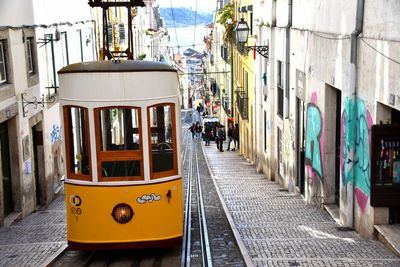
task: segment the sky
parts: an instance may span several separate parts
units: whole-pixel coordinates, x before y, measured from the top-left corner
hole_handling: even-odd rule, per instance
[[[216,1],[218,0],[156,0],[154,4],[158,4],[161,7],[171,7],[171,3],[172,3],[172,7],[183,7],[195,9],[196,5],[196,1],[197,3],[197,10],[202,11],[214,11],[216,6]]]

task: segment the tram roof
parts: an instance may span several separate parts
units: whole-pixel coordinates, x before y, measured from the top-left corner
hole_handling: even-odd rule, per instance
[[[177,70],[171,66],[164,63],[151,61],[135,60],[125,60],[115,61],[108,60],[104,61],[100,61],[82,62],[69,65],[64,67],[58,71],[58,74],[73,73],[81,73],[104,72],[177,72]]]

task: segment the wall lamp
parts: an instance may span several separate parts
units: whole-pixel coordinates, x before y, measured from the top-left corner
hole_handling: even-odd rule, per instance
[[[255,50],[262,56],[268,59],[268,56],[269,46],[247,46],[245,45],[247,42],[250,29],[244,18],[241,18],[241,19],[237,24],[234,30],[235,32],[236,37],[236,41],[241,45],[242,45],[243,50],[247,53],[251,50]]]

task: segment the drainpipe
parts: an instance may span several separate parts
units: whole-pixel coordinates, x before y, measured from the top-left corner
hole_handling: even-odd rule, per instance
[[[290,96],[290,29],[292,25],[292,1],[294,0],[289,0],[288,3],[288,22],[286,28],[286,49],[285,62],[286,60],[285,67],[285,90],[284,94],[285,96],[284,100],[286,104],[285,106],[285,110],[286,114],[284,116],[285,118],[289,118],[290,114],[289,115],[289,110],[290,100],[289,102]]]
[[[358,108],[356,102],[358,95],[358,68],[357,64],[358,44],[358,38],[361,33],[363,28],[364,10],[364,6],[365,0],[357,0],[357,6],[355,28],[351,35],[351,43],[350,66],[350,89],[353,93],[352,97],[354,102],[353,127],[353,134],[354,140],[352,140],[353,144],[352,156],[353,160],[352,181],[353,188],[349,193],[348,201],[347,218],[346,227],[354,227],[354,223],[355,203],[354,199],[355,197],[354,191],[355,187],[355,172],[354,163],[356,155],[356,120],[358,112]]]

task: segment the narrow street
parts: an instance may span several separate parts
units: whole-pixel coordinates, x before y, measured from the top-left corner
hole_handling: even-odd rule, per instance
[[[189,138],[186,146],[197,149],[198,153],[200,175],[205,203],[206,218],[209,226],[209,236],[214,266],[400,266],[400,259],[387,249],[379,241],[362,238],[355,231],[341,227],[323,210],[311,205],[306,204],[300,195],[296,195],[284,190],[261,174],[236,151],[219,152],[214,143],[206,147],[198,140]],[[64,196],[60,195],[47,209],[37,211],[16,224],[0,229],[0,266],[43,266],[51,263],[52,259],[66,247],[66,232]],[[130,257],[133,261],[134,250],[118,253],[126,264],[120,266],[141,266],[139,261],[128,262]],[[145,258],[146,266],[163,266],[159,253],[152,259],[148,251]],[[71,257],[80,260],[79,253],[72,252]],[[162,251],[168,256],[168,250]]]

